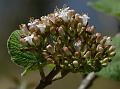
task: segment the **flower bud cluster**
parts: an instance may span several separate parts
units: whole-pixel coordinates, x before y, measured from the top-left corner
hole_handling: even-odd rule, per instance
[[[53,64],[58,65],[62,68],[68,69],[72,72],[85,72],[98,71],[103,67],[107,65],[111,60],[111,59],[115,54],[115,48],[111,43],[111,38],[106,36],[104,36],[100,33],[97,33],[94,26],[90,26],[87,21],[91,18],[84,14],[80,15],[73,10],[70,10],[68,6],[67,8],[63,8],[58,10],[56,10],[52,13],[47,15],[48,16],[43,16],[39,19],[35,19],[31,18],[29,23],[26,25],[24,24],[20,25],[20,30],[21,28],[22,32],[20,40],[22,44],[26,44],[30,47],[32,47],[37,48],[42,55],[44,60],[49,64]]]

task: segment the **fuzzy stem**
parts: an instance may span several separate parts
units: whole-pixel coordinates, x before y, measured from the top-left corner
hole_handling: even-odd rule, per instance
[[[55,76],[55,75],[59,73],[60,69],[59,65],[58,67],[57,65],[45,78],[41,79],[39,85],[35,88],[38,89],[43,89],[47,86],[51,84],[52,84],[52,80]]]
[[[61,76],[60,77],[56,77],[55,79],[52,80],[54,81],[62,79],[71,71],[69,70],[63,69],[61,72]]]
[[[42,68],[40,69],[39,70],[41,78],[42,79],[46,78],[45,77],[45,74]]]

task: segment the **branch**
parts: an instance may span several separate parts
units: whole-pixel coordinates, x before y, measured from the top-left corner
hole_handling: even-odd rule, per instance
[[[84,79],[78,89],[87,89],[89,86],[90,88],[90,86],[95,78],[96,76],[94,72],[92,72],[88,74]]]
[[[55,78],[51,81],[54,81],[62,79],[70,72],[70,70],[64,69],[61,71],[61,76]]]
[[[59,65],[58,67],[57,65],[45,78],[41,79],[39,85],[35,88],[38,89],[44,89],[44,88],[52,83],[52,79],[56,76],[55,75],[59,73],[60,69]]]
[[[42,68],[39,69],[39,70],[41,78],[42,79],[44,79],[45,78],[45,74]]]

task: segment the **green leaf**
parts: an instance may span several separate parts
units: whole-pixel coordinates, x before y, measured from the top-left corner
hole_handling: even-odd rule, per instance
[[[34,70],[41,68],[44,64],[44,60],[40,57],[40,53],[36,52],[38,51],[33,51],[27,50],[25,49],[29,49],[29,46],[28,45],[24,45],[20,43],[20,35],[22,34],[21,30],[17,30],[13,32],[10,36],[7,43],[8,51],[11,57],[11,60],[18,65],[23,67],[25,71],[23,72],[25,73],[29,71]]]
[[[107,67],[101,70],[98,74],[99,75],[113,80],[117,80],[118,81],[119,80],[120,82],[120,62],[114,62],[116,63],[112,63]]]
[[[50,71],[55,67],[55,64],[48,64],[47,66]]]
[[[113,62],[118,62],[119,61],[120,63],[120,34],[117,34],[116,36],[112,38],[112,42],[114,46],[115,44],[116,50],[116,55],[117,56],[113,57],[113,60],[112,58]]]
[[[90,0],[92,1],[87,4],[89,5],[95,9],[102,12],[107,13],[111,15],[116,16],[119,20],[120,18],[120,0],[93,0],[95,1]]]
[[[115,80],[119,80],[120,82],[120,35],[118,36],[119,35],[115,36],[112,40],[113,40],[113,43],[116,47],[116,53],[115,57],[113,57],[112,61],[108,66],[104,68],[99,72],[97,74],[101,76]]]

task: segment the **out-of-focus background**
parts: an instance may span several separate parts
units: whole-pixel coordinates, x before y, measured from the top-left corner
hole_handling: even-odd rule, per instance
[[[85,13],[89,15],[90,19],[89,21],[91,25],[95,25],[97,29],[98,32],[102,32],[105,35],[114,36],[120,30],[118,21],[116,18],[104,13],[99,12],[87,5],[87,2],[90,0],[0,0],[0,89],[14,89],[21,84],[22,86],[26,86],[26,84],[29,84],[31,87],[37,85],[39,82],[40,77],[38,72],[37,71],[27,75],[25,77],[21,77],[22,69],[11,61],[7,51],[7,40],[12,31],[19,29],[19,24],[26,23],[28,22],[30,17],[40,18],[42,15],[46,15],[51,12],[53,12],[57,5],[58,8],[62,8],[64,4],[65,4],[71,8],[72,9],[76,10],[76,12],[83,13]],[[63,79],[55,82],[51,85],[46,88],[47,89],[77,89],[81,81],[81,75],[80,73],[74,74],[71,73]],[[89,89],[120,89],[120,82],[107,79],[100,77],[95,80],[91,88]],[[18,89],[24,89],[22,87]],[[21,83],[19,82],[22,81]]]

